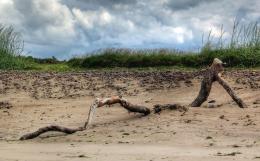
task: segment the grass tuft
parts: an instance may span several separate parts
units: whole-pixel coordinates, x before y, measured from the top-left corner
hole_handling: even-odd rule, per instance
[[[21,56],[20,55],[23,50],[23,41],[21,40],[21,36],[16,32],[14,30],[12,26],[8,27],[0,24],[0,69],[5,69],[18,70],[22,69],[27,70],[33,68],[33,67],[35,63],[26,59],[25,57]]]

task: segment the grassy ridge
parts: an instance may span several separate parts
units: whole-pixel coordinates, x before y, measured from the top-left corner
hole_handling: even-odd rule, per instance
[[[260,27],[258,23],[240,24],[240,21],[235,21],[232,29],[231,36],[228,38],[231,40],[226,40],[224,31],[222,26],[221,31],[218,37],[213,36],[210,31],[205,42],[200,52],[198,53],[180,52],[173,50],[161,49],[163,50],[142,50],[120,49],[108,49],[104,50],[97,54],[89,55],[82,58],[74,58],[68,61],[68,62],[71,67],[90,68],[119,67],[147,67],[170,66],[196,67],[200,67],[209,65],[215,57],[219,58],[223,61],[226,62],[229,67],[260,67]]]
[[[68,61],[69,65],[73,67],[90,68],[120,67],[147,67],[170,66],[197,67],[208,66],[216,56],[225,62],[226,62],[229,67],[260,67],[260,48],[252,47],[249,48],[245,47],[239,47],[241,48],[227,49],[218,49],[203,51],[200,53],[180,53],[172,51],[166,50],[160,50],[134,51],[127,49],[108,49],[98,54],[88,56],[84,58],[74,58]]]
[[[241,25],[235,21],[229,42],[230,43],[224,43],[224,32],[221,31],[221,35],[217,38],[213,38],[210,31],[204,44],[203,42],[203,47],[199,53],[185,52],[174,50],[163,49],[145,50],[119,49],[107,49],[94,54],[79,58],[73,58],[68,61],[58,61],[55,57],[43,59],[21,56],[20,55],[23,49],[23,42],[19,34],[15,32],[13,28],[0,25],[0,69],[9,70],[29,70],[52,71],[72,71],[92,68],[110,68],[119,67],[134,68],[157,67],[166,67],[164,66],[173,67],[188,67],[195,68],[207,66],[211,63],[214,58],[217,57],[226,62],[229,67],[260,67],[260,28],[257,23],[253,23],[246,25]]]

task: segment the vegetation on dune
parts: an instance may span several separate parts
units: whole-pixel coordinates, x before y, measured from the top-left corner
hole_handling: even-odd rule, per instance
[[[14,70],[23,69],[31,69],[32,65],[33,67],[34,62],[27,60],[25,57],[21,56],[20,55],[23,50],[23,41],[22,41],[20,36],[19,33],[15,32],[13,28],[14,27],[7,27],[3,25],[0,24],[0,69],[10,69]]]
[[[206,42],[207,43],[203,43],[203,47],[199,53],[187,52],[182,52],[175,50],[160,49],[150,50],[142,50],[120,49],[108,49],[104,50],[97,54],[88,55],[82,58],[73,58],[68,61],[69,65],[73,67],[89,68],[93,68],[116,67],[147,67],[170,66],[197,67],[201,67],[211,63],[214,58],[217,57],[226,62],[229,67],[260,67],[260,28],[258,23],[252,23],[245,25],[241,24],[237,21],[235,21],[229,42],[223,38],[225,33],[222,26],[219,37],[213,37],[210,31],[207,37]]]
[[[197,67],[205,66],[211,62],[216,56],[225,62],[226,62],[229,67],[255,67],[260,66],[260,52],[259,48],[235,48],[233,49],[216,49],[212,50],[204,51],[198,54],[194,53],[177,53],[173,51],[161,50],[136,51],[128,50],[130,49],[108,49],[99,54],[88,56],[84,58],[74,58],[68,61],[69,65],[73,67],[91,68],[118,67],[147,67],[170,66]]]
[[[244,25],[236,21],[234,24],[232,33],[229,40],[224,39],[225,33],[222,26],[219,37],[214,37],[210,31],[205,42],[199,53],[195,52],[185,52],[176,50],[164,49],[143,50],[125,49],[106,49],[97,53],[89,54],[83,57],[78,58],[76,57],[66,61],[58,61],[55,57],[43,59],[23,56],[19,55],[23,52],[23,42],[19,33],[15,32],[13,28],[2,25],[0,25],[0,69],[9,70],[30,70],[53,71],[73,71],[83,69],[124,67],[128,68],[163,67],[185,67],[196,68],[206,66],[211,63],[214,58],[216,57],[220,58],[223,62],[226,62],[228,67],[260,67],[260,28],[258,23],[252,23]]]
[[[2,54],[8,53],[12,55],[12,54],[19,53],[22,51],[23,45],[21,42],[19,34],[15,32],[13,28],[11,27],[6,27],[2,25],[0,25],[0,52]]]
[[[10,26],[5,26],[0,24],[0,69],[5,70],[31,70],[52,71],[68,71],[72,69],[65,63],[67,62],[57,60],[55,57],[42,59],[38,58],[34,58],[30,56],[28,57],[20,55],[23,51],[23,42],[21,37],[19,33],[15,32],[14,28]]]

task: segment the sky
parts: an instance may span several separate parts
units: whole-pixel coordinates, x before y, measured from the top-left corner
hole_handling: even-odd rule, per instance
[[[132,48],[136,49],[159,48],[165,48],[185,50],[193,50],[201,47],[202,34],[208,33],[211,29],[213,37],[218,37],[221,33],[221,25],[223,25],[225,30],[225,37],[229,37],[235,17],[244,23],[255,22],[260,22],[260,0],[0,0],[0,24],[11,25],[21,34],[25,45],[23,54],[41,58],[54,56],[60,59],[68,59],[74,56],[106,48]]]

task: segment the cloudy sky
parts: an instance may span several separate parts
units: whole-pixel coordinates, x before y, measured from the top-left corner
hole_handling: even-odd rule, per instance
[[[186,50],[194,50],[200,46],[202,33],[208,33],[211,29],[214,36],[219,36],[221,26],[223,23],[226,33],[227,38],[235,17],[244,22],[256,21],[260,22],[260,4],[259,0],[0,0],[0,23],[4,24],[11,25],[22,34],[25,44],[25,49],[24,54],[31,55],[38,57],[46,57],[55,56],[61,59],[66,59],[78,54],[82,54],[104,48],[174,48]]]

